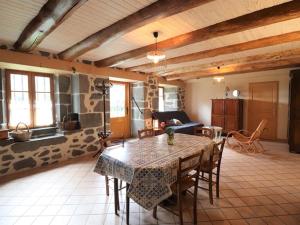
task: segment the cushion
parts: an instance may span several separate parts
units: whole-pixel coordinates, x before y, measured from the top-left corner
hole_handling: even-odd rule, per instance
[[[184,111],[168,111],[164,112],[153,112],[152,115],[154,119],[158,119],[160,122],[165,121],[172,120],[170,119],[175,119],[180,120],[183,124],[191,122],[191,121],[187,115]]]

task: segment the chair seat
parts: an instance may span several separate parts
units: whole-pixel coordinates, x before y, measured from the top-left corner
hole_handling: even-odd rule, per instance
[[[195,186],[195,183],[194,176],[189,176],[189,175],[181,178],[182,186],[181,185],[182,191],[185,191]],[[177,182],[176,182],[171,185],[171,189],[173,193],[177,193]]]
[[[208,173],[211,169],[209,163],[209,162],[202,164],[201,169],[200,167],[200,172],[203,172]],[[213,169],[217,168],[218,165],[217,162],[214,162],[212,168]]]

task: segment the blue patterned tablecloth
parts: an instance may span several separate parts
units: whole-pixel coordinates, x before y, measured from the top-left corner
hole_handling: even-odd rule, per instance
[[[204,150],[204,160],[208,159],[209,155],[209,149],[212,142],[209,138],[191,135],[179,134],[175,134],[175,140],[174,145],[171,146],[167,144],[167,134],[159,135],[159,136],[126,142],[124,147],[115,147],[107,149],[101,154],[96,164],[94,171],[102,175],[106,175],[118,178],[130,184],[128,192],[129,197],[146,209],[150,210],[151,209],[163,200],[169,197],[172,193],[169,186],[177,180],[178,157],[186,157]]]

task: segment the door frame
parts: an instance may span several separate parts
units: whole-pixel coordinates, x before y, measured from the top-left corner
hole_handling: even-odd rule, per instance
[[[132,136],[131,131],[131,108],[130,99],[131,95],[130,90],[130,84],[129,82],[125,82],[119,81],[110,80],[110,83],[111,81],[112,85],[117,84],[124,84],[125,86],[125,107],[126,107],[125,111],[127,119],[126,120],[128,128],[128,131],[125,133],[124,138],[128,138]],[[110,116],[110,120],[111,122],[111,118]]]
[[[251,85],[256,84],[268,84],[266,83],[276,84],[277,91],[276,96],[275,95],[277,102],[276,100],[275,114],[275,118],[276,118],[274,122],[275,124],[275,138],[273,139],[267,139],[261,138],[264,140],[273,141],[278,140],[277,134],[278,128],[278,113],[279,95],[279,81],[264,81],[260,82],[251,82],[247,85],[249,85],[249,95],[248,100],[249,102],[251,98],[252,99],[251,93],[252,93]],[[249,103],[248,101],[247,120],[247,130],[249,130]]]

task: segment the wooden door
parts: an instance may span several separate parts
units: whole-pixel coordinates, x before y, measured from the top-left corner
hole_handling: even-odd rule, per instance
[[[124,137],[126,138],[130,137],[130,125],[129,92],[129,85],[128,83],[118,82],[112,82],[113,86],[110,89],[110,124],[112,135],[110,136],[114,139],[119,139]]]
[[[300,153],[300,70],[293,70],[295,71],[291,71],[290,90],[290,96],[289,115],[289,143],[290,151]]]
[[[249,93],[248,116],[248,129],[251,133],[255,130],[262,119],[266,119],[268,122],[265,130],[262,136],[263,139],[275,140],[277,137],[277,120],[278,98],[278,81],[269,82],[249,83]]]

